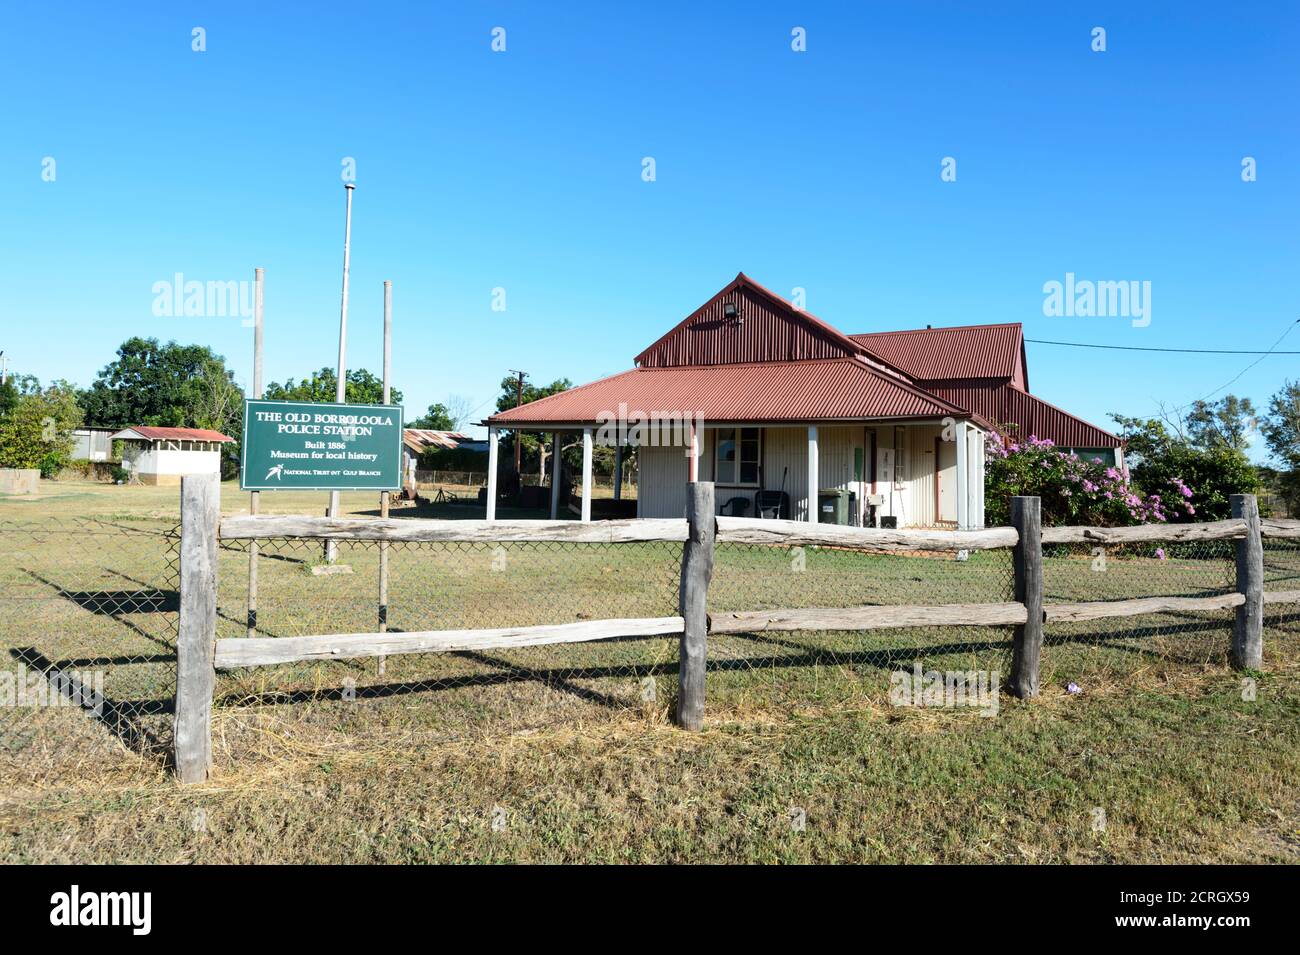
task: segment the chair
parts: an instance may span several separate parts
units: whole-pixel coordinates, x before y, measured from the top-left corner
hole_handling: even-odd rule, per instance
[[[744,517],[748,510],[750,502],[746,497],[735,496],[728,499],[720,508],[720,513],[724,516]]]

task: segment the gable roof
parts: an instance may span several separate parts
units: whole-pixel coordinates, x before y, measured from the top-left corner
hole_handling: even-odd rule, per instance
[[[617,416],[692,416],[711,422],[810,422],[840,419],[970,417],[964,410],[896,376],[886,374],[867,361],[857,357],[793,361],[636,368],[493,415],[486,423],[498,427],[544,427],[549,425],[615,422]]]
[[[233,442],[233,438],[214,430],[204,429],[163,427],[136,426],[119,431],[112,435],[112,439],[160,441],[165,440],[193,440],[224,443]]]
[[[1027,391],[1027,378],[1022,327],[1019,322],[868,333],[848,337],[918,380],[991,378],[1020,379],[1017,384]]]
[[[641,367],[657,367],[852,357],[860,357],[873,362],[889,372],[900,373],[898,369],[834,327],[762,286],[741,272],[730,283],[636,356],[635,363]],[[729,321],[723,318],[723,306],[729,303],[740,305],[740,321]]]

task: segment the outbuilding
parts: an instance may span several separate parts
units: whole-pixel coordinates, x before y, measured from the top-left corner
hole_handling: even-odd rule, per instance
[[[182,475],[220,473],[221,445],[233,442],[233,438],[213,430],[204,429],[136,426],[119,431],[111,436],[113,441],[124,441],[122,457],[123,467],[131,473],[134,480],[151,485],[179,485]]]

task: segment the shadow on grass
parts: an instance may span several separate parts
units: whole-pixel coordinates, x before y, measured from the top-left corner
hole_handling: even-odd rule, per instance
[[[65,671],[73,661],[67,661],[62,664],[49,660],[34,647],[10,648],[10,655],[24,666],[39,673],[46,681],[58,676],[64,677],[55,684],[65,697],[80,704],[77,708],[102,725],[129,749],[142,755],[165,758],[166,751],[164,742],[140,722],[139,717],[170,713],[174,709],[172,700],[117,701],[105,696],[97,708],[88,707],[83,704],[85,696],[77,692],[77,685]]]

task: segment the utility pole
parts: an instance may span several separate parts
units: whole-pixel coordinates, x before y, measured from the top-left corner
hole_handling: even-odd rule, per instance
[[[0,386],[7,384],[7,369],[8,359],[4,356],[4,352],[0,349]]]
[[[338,359],[336,390],[336,403],[344,403],[346,399],[346,348],[350,255],[350,237],[352,201],[355,183],[345,183],[346,201],[344,253]],[[339,510],[339,491],[334,490],[329,493],[329,517],[337,518]],[[337,546],[334,541],[328,541],[326,548],[326,561],[333,564],[337,554]]]
[[[514,436],[514,464],[516,476],[521,473],[521,432],[516,430]],[[516,407],[522,406],[522,392],[524,380],[528,375],[525,371],[510,369],[512,373],[517,375],[517,402]]]

